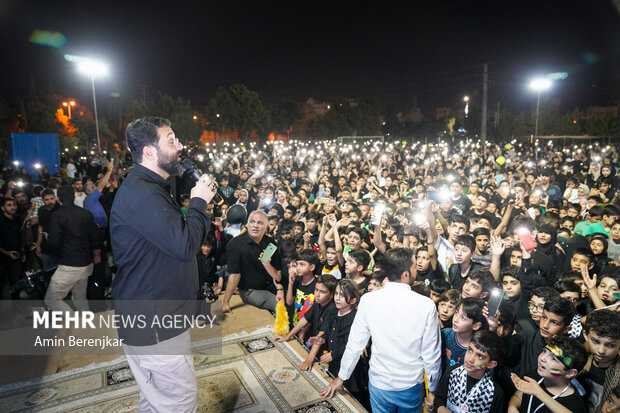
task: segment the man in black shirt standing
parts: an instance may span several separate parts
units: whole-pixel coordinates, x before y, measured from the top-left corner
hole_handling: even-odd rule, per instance
[[[1,209],[0,218],[0,293],[5,285],[5,280],[8,276],[10,286],[13,286],[19,279],[21,275],[24,258],[21,243],[21,221],[17,215],[17,205],[15,200],[11,197],[3,197],[0,204]],[[17,299],[18,295],[13,293],[12,298]]]
[[[43,268],[48,269],[57,265],[57,260],[55,252],[47,245],[46,238],[49,231],[52,213],[58,209],[59,205],[56,201],[56,197],[53,191],[49,189],[45,189],[40,193],[44,203],[45,204],[38,209],[39,223],[37,230],[38,236],[36,254],[41,258],[42,262]]]
[[[86,293],[88,278],[92,273],[94,252],[101,250],[101,241],[92,213],[84,209],[74,205],[74,188],[69,185],[64,185],[57,190],[62,206],[51,215],[49,234],[46,241],[48,246],[56,250],[58,261],[58,267],[53,276],[45,296],[45,303],[50,310],[65,311],[73,311],[63,300],[71,290],[73,303],[79,311],[89,311]]]
[[[222,307],[222,312],[230,312],[229,301],[238,285],[239,294],[244,303],[274,312],[276,303],[284,298],[283,287],[281,283],[281,259],[277,250],[268,263],[264,263],[258,258],[269,244],[274,242],[271,238],[265,235],[267,228],[267,215],[261,210],[255,210],[248,216],[247,231],[232,239],[227,245],[227,261],[230,274],[227,285]]]
[[[110,215],[110,229],[113,252],[118,269],[112,284],[115,314],[146,317],[146,328],[119,327],[119,337],[123,339],[123,346],[129,364],[140,390],[140,411],[177,412],[197,411],[197,388],[188,326],[182,325],[168,328],[155,325],[152,321],[172,315],[190,317],[197,311],[198,279],[197,254],[208,233],[211,223],[204,211],[216,192],[216,187],[206,175],[202,176],[191,191],[189,209],[186,217],[172,197],[168,178],[178,173],[181,150],[183,146],[175,136],[168,120],[159,118],[140,118],[127,125],[126,142],[136,164],[117,191]]]

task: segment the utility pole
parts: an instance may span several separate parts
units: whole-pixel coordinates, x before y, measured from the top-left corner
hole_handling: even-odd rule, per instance
[[[482,104],[482,108],[481,131],[481,138],[483,146],[483,153],[486,149],[487,129],[487,106],[488,84],[488,64],[483,64],[483,81]]]

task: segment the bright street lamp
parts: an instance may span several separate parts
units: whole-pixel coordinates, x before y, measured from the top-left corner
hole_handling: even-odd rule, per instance
[[[88,59],[80,59],[78,62],[78,70],[86,75],[90,76],[91,80],[92,89],[94,106],[94,114],[96,127],[97,145],[98,153],[101,153],[100,140],[98,121],[96,100],[95,85],[94,81],[95,77],[99,77],[107,75],[108,71],[107,65],[99,61]]]
[[[469,96],[464,96],[463,100],[465,103],[465,107],[464,111],[466,119],[468,116],[468,112],[469,112],[468,108]]]
[[[72,118],[71,113],[71,107],[75,106],[76,104],[76,102],[72,100],[73,101],[66,102],[62,102],[62,105],[68,109],[68,118],[70,119]]]
[[[540,95],[542,91],[547,90],[551,87],[551,80],[544,78],[534,78],[530,83],[530,89],[531,89],[537,92],[537,101],[535,123],[535,129],[534,137],[535,139],[538,135],[539,110],[540,102]]]

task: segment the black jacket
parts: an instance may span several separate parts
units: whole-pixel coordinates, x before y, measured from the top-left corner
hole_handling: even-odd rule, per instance
[[[170,314],[188,316],[195,314],[198,289],[198,271],[196,257],[211,222],[205,213],[206,203],[202,198],[192,198],[186,218],[170,193],[170,186],[166,180],[150,170],[137,164],[119,187],[113,204],[110,219],[110,229],[112,246],[118,270],[112,284],[112,296],[116,313],[147,317],[146,328],[119,328],[119,335],[128,345],[151,345],[183,333],[187,328],[160,328],[149,321],[153,318]]]
[[[58,263],[62,265],[77,267],[84,267],[89,265],[93,262],[92,253],[93,250],[102,248],[103,240],[95,223],[92,213],[85,209],[72,204],[63,204],[51,215],[49,233],[46,244],[50,248],[54,249],[58,258]]]

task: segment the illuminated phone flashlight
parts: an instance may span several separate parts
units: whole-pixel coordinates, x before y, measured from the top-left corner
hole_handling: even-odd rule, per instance
[[[271,201],[271,197],[263,197],[262,200],[263,204],[269,204]]]
[[[448,190],[441,190],[440,193],[440,199],[443,201],[449,201],[451,196],[451,192]]]
[[[419,226],[420,225],[424,224],[425,221],[426,223],[426,217],[422,214],[421,214],[417,213],[419,214],[414,214],[413,219],[415,224]]]
[[[516,231],[519,235],[524,236],[530,234],[530,231],[525,227],[518,227]]]
[[[542,195],[542,191],[538,190],[536,190],[535,189],[534,194],[540,196]]]
[[[24,186],[24,182],[20,180],[21,181],[17,181],[16,184],[18,187],[22,187]]]
[[[34,164],[35,169],[37,169],[37,170],[41,168],[41,164],[37,163]]]
[[[600,156],[596,156],[595,158],[594,156],[594,160],[598,162],[602,159],[601,158]]]
[[[17,166],[19,165],[19,161],[15,161],[13,162],[14,166],[18,167]]]

